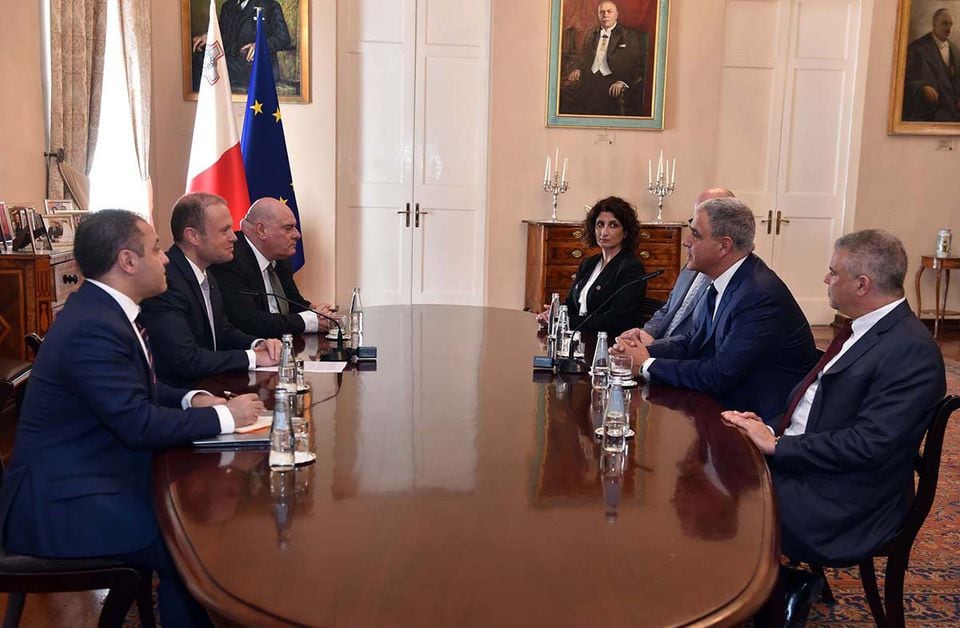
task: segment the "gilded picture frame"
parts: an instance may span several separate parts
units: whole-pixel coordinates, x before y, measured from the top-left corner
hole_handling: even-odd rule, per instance
[[[551,0],[548,75],[546,102],[546,126],[613,129],[664,130],[664,118],[670,0],[618,0],[614,2],[595,0]],[[616,14],[612,23],[610,5],[614,5]]]
[[[249,0],[241,9],[238,0],[215,0],[231,83],[232,100],[245,103],[253,57],[247,60],[246,55],[241,53],[248,44],[252,44],[255,33],[253,11],[258,6],[264,7],[265,23],[279,101],[287,103],[311,103],[310,74],[309,0]],[[203,48],[199,44],[197,37],[205,38],[209,22],[209,0],[181,0],[181,50],[183,93],[185,100],[197,100],[203,62]],[[275,51],[272,44],[277,41],[286,42]]]
[[[888,122],[888,133],[902,135],[932,135],[947,136],[960,135],[960,45],[957,38],[959,31],[951,30],[953,20],[960,20],[960,0],[899,0]],[[945,53],[949,61],[942,61]]]

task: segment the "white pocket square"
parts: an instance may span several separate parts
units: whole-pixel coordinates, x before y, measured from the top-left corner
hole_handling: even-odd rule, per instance
[[[626,44],[624,43],[622,43],[617,46],[619,48],[625,48],[626,46]]]

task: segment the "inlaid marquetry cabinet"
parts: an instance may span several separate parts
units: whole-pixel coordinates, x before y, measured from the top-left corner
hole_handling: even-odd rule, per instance
[[[57,313],[62,307],[68,295],[75,291],[83,280],[71,250],[42,255],[24,254],[0,254],[0,357],[13,357],[32,361],[33,357],[24,344],[24,335],[34,332],[45,335]]]
[[[599,248],[589,248],[582,243],[583,229],[581,222],[547,221],[535,221],[525,220],[527,227],[527,249],[526,266],[525,309],[531,311],[540,311],[543,305],[549,302],[550,295],[555,292],[565,299],[574,281],[579,264],[587,257],[599,253]],[[675,282],[681,266],[681,233],[684,223],[642,223],[636,253],[647,271],[664,270],[663,274],[651,280],[647,287],[647,297],[665,302]]]

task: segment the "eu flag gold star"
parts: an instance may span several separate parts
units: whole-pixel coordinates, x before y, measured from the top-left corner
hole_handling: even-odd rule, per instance
[[[281,196],[280,195],[279,201],[285,205],[287,204],[287,199],[286,199]]]
[[[278,124],[281,120],[281,115],[279,107],[278,107],[273,116]]]
[[[259,115],[263,113],[262,109],[263,105],[259,101],[255,100],[253,105],[249,109],[253,110],[255,115]]]

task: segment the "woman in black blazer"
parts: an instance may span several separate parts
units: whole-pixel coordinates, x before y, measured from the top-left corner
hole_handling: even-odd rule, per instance
[[[602,252],[584,260],[580,265],[573,285],[566,301],[572,329],[588,332],[606,331],[611,339],[640,323],[642,316],[642,305],[646,287],[646,281],[623,287],[645,274],[644,266],[634,255],[641,227],[634,207],[620,197],[608,197],[597,202],[589,211],[584,221],[584,243],[591,248],[599,247]]]

